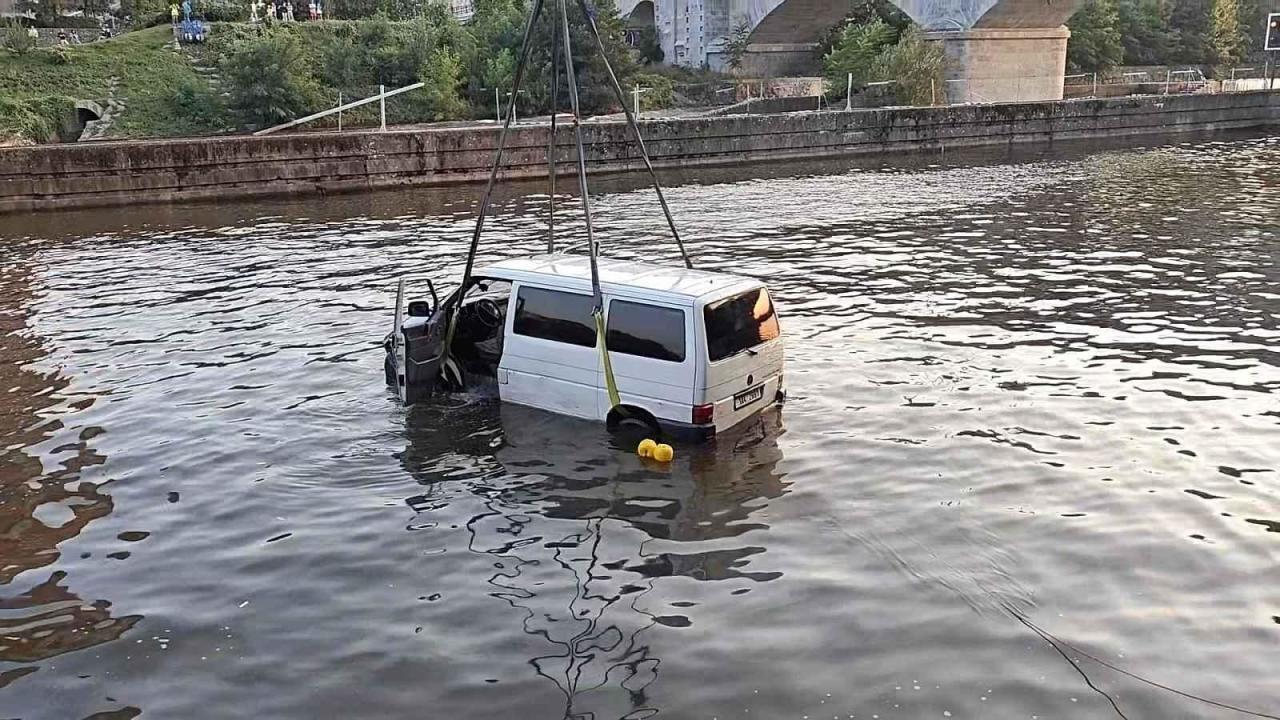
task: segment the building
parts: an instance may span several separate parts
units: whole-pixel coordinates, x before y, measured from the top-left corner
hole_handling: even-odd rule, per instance
[[[640,0],[631,4],[623,0],[620,4],[621,14],[629,20],[628,24],[632,29],[651,22],[656,30],[666,63],[680,66],[724,69],[723,47],[735,27],[749,21],[752,0]]]

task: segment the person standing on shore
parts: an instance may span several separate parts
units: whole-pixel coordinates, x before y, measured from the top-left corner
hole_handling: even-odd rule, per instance
[[[179,19],[179,6],[175,3],[171,3],[170,10],[171,24],[177,26]]]

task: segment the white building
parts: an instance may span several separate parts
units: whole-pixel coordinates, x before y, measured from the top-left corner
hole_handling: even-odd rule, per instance
[[[619,0],[619,12],[624,17],[647,19],[648,11],[643,6],[652,4],[654,23],[664,55],[664,62],[668,64],[696,67],[707,66],[717,69],[723,68],[722,47],[736,26],[749,20],[752,3],[761,4],[763,0]]]

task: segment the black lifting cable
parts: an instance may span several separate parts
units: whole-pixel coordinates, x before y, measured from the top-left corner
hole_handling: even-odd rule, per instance
[[[1111,670],[1150,686],[1172,693],[1185,698],[1242,714],[1270,720],[1280,720],[1280,715],[1258,711],[1195,695],[1146,678],[1126,670],[1087,652],[1056,636],[1032,622],[1019,610],[1006,603],[1001,603],[1005,610],[1051,645],[1056,650],[1065,657],[1064,647]],[[1092,684],[1086,676],[1086,681],[1090,687],[1107,697],[1113,707],[1121,717],[1125,717],[1111,697]]]
[[[692,269],[693,266],[678,232],[648,153],[635,117],[626,101],[624,93],[609,60],[596,23],[594,14],[590,11],[586,0],[578,0],[578,5],[585,17],[608,74],[616,97],[623,109],[628,124],[635,138],[642,160],[649,175],[670,230],[678,246],[686,267]]]
[[[575,138],[576,159],[580,192],[582,197],[583,210],[594,297],[597,311],[602,312],[602,296],[598,278],[596,251],[585,162],[585,155],[581,124],[579,100],[571,46],[568,18],[565,0],[557,0],[557,10],[562,29],[565,59],[566,83],[569,95],[573,129]]]
[[[508,134],[515,112],[516,101],[530,53],[532,32],[543,5],[543,0],[533,0],[533,5],[523,33],[520,55],[513,79],[507,115],[499,135],[499,139],[468,252],[462,282],[456,295],[455,303],[460,309],[464,293],[470,281],[481,235],[504,151]],[[449,319],[442,349],[442,358],[447,359],[456,327],[458,313],[454,312]],[[442,359],[439,372],[443,372],[445,364]]]
[[[470,281],[479,244],[515,111],[515,107],[530,53],[532,32],[543,6],[543,0],[534,0],[523,34],[520,55],[513,79],[507,115],[503,123],[469,249],[459,292],[454,297],[454,304],[460,307],[463,294]],[[584,152],[567,12],[564,0],[557,0],[556,13],[564,35],[565,74],[571,101],[580,189],[582,193],[596,304],[600,303],[594,241],[587,190]],[[585,17],[610,79],[616,97],[623,108],[627,123],[632,131],[666,219],[687,269],[693,266],[676,227],[649,156],[634,115],[627,105],[624,93],[608,58],[594,16],[585,0],[578,0],[578,4]],[[559,68],[559,49],[553,41],[551,137],[548,144],[548,159],[551,188],[548,249],[554,250],[554,193],[556,174],[555,137]],[[457,317],[456,311],[449,318],[441,356],[447,358],[456,329]]]
[[[556,149],[557,120],[560,65],[560,44],[554,41],[553,31],[551,75],[551,106],[550,135],[548,142],[549,202],[547,252],[552,254],[555,250],[555,203],[557,174]],[[553,26],[559,24],[553,21]]]

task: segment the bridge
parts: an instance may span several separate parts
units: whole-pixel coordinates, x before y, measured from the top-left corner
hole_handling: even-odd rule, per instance
[[[1083,4],[1083,0],[891,0],[926,32],[926,38],[941,43],[948,61],[945,94],[953,102],[999,102],[1061,99],[1068,29],[1063,24]],[[750,76],[814,75],[821,67],[815,52],[820,36],[849,13],[850,0],[618,0],[620,13],[634,30],[650,24],[656,30],[667,64],[727,69],[726,41],[743,23],[750,30],[748,50],[739,73]]]

